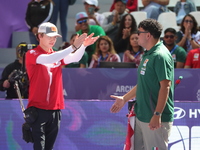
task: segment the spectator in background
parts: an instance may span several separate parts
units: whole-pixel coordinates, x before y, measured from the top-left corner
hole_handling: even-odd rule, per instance
[[[138,0],[127,0],[126,8],[126,12],[131,13],[129,12],[137,11],[138,4]],[[112,6],[111,4],[110,11],[112,12],[114,10],[115,0],[114,0]]]
[[[126,13],[127,15],[126,8],[126,0],[115,0],[114,9],[112,12],[112,14],[107,17],[106,16],[102,25],[103,28],[106,33],[106,35],[110,37],[112,40],[113,42],[114,40],[114,39],[117,34],[119,27],[120,22],[122,18]]]
[[[98,4],[98,0],[84,0],[85,11],[87,14],[89,19],[88,20],[88,24],[91,25],[97,25],[101,26],[104,20],[104,15],[101,14],[97,12],[99,9]],[[77,31],[80,30],[80,27],[77,23],[75,26],[75,30]]]
[[[134,62],[134,64],[135,62],[137,69],[139,65],[142,58],[142,56],[144,52],[143,46],[142,48],[138,43],[138,35],[137,31],[134,31],[130,36],[127,50],[124,53],[123,58],[123,62]]]
[[[178,26],[180,23],[181,25],[182,20],[184,17],[186,15],[193,11],[197,11],[196,7],[193,1],[189,0],[180,0],[179,2],[178,0],[174,8],[174,12],[175,12],[177,17],[176,18]]]
[[[184,68],[184,66],[186,58],[187,53],[186,52],[183,48],[177,45],[175,41],[176,41],[177,37],[176,34],[176,30],[172,28],[167,28],[164,32],[164,40],[163,38],[165,46],[167,47],[171,54],[174,61],[174,68]]]
[[[178,45],[184,48],[187,52],[191,50],[191,49],[195,49],[199,47],[200,47],[200,32],[198,30],[198,25],[196,20],[193,15],[189,14],[187,14],[183,19],[181,23],[181,26],[180,31],[177,32],[177,37],[178,37],[176,41],[177,45]]]
[[[89,65],[87,64],[88,60],[88,56],[87,52],[84,52],[84,53],[80,61],[78,62],[74,62],[64,66],[66,68],[85,68]],[[61,47],[61,50],[66,48],[72,45],[73,45],[74,42],[77,35],[78,34],[72,34],[70,40],[69,44],[67,41],[63,47]]]
[[[56,25],[57,24],[58,16],[59,14],[60,26],[61,28],[62,40],[64,44],[67,40],[67,33],[68,29],[67,24],[67,17],[69,4],[69,0],[53,0],[54,4],[53,12],[52,17],[50,21],[52,23]]]
[[[89,66],[89,68],[98,68],[100,64],[100,61],[113,62],[121,62],[120,58],[116,52],[115,51],[112,40],[107,36],[102,36],[102,38],[101,36],[97,42],[95,52],[93,55],[92,60]]]
[[[53,10],[53,4],[52,0],[30,0],[32,1],[28,3],[28,7],[27,7],[25,20],[27,25],[29,29],[30,40],[31,44],[38,44],[38,42],[36,36],[36,35],[38,31],[38,27],[41,23],[46,22],[47,22],[51,19]]]
[[[94,33],[95,38],[97,36],[102,36],[106,35],[102,27],[97,25],[89,25],[88,22],[88,15],[84,12],[80,12],[76,14],[76,23],[80,26],[80,30],[76,32],[79,34],[79,35],[83,33],[85,33],[89,34]],[[93,53],[94,55],[95,47],[96,47],[95,44],[97,43],[95,43],[91,45],[86,48],[86,51],[88,55],[88,64],[89,64],[92,58]]]
[[[167,12],[169,11],[167,7],[168,3],[169,5],[169,0],[142,0],[142,5],[143,3],[144,8],[145,9],[141,10],[147,12],[147,18],[157,19],[155,20],[157,20],[159,15],[163,12]]]
[[[118,53],[121,59],[123,58],[123,54],[126,49],[128,45],[130,35],[132,32],[137,30],[137,24],[134,18],[131,14],[127,14],[125,15],[124,15],[121,21],[119,26],[118,33],[114,39],[114,41],[113,41],[116,52]]]
[[[197,49],[190,50],[187,56],[186,61],[184,68],[200,68],[200,48],[195,48]]]
[[[21,42],[16,48],[16,55],[17,59],[13,62],[6,66],[3,71],[2,74],[0,81],[0,90],[2,91],[6,91],[6,99],[9,99],[18,98],[18,96],[14,87],[15,80],[16,81],[21,81],[21,84],[18,83],[22,98],[27,98],[28,96],[28,81],[26,80],[25,79],[22,83],[21,79],[15,77],[19,75],[20,71],[22,71],[23,67],[23,52],[22,45],[26,45],[24,47],[28,44],[24,42]],[[16,74],[17,73],[19,74]]]

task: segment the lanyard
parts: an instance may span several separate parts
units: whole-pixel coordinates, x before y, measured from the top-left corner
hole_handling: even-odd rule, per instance
[[[134,55],[135,59],[140,53],[140,51],[139,51]]]
[[[104,58],[101,54],[100,57],[98,59],[98,67],[100,64],[101,59],[103,61],[104,61],[108,58],[108,53]]]
[[[175,45],[174,47],[170,52],[172,55],[173,53],[178,46],[179,45]]]

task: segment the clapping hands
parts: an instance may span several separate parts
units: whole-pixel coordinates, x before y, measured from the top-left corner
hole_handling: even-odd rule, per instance
[[[91,45],[96,42],[96,41],[99,37],[100,36],[94,37],[93,38],[94,33],[93,33],[88,36],[87,35],[86,33],[82,33],[84,34],[79,35],[81,36],[77,35],[73,44],[74,47],[78,49],[83,43],[84,46],[88,46]]]

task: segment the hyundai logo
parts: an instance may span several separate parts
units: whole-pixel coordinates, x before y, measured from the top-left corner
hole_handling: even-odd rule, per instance
[[[174,119],[179,119],[183,118],[186,114],[185,110],[179,107],[174,107]]]

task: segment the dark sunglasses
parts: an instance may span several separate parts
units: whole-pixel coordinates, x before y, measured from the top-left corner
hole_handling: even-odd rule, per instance
[[[172,39],[176,36],[172,35],[165,35],[164,38],[168,39],[168,38]]]
[[[184,20],[184,22],[189,23],[193,23],[193,21],[191,20]]]
[[[138,29],[137,34],[140,35],[140,33],[148,33],[148,31],[139,31]]]
[[[87,21],[87,19],[83,20],[77,21],[78,24],[86,23]]]

